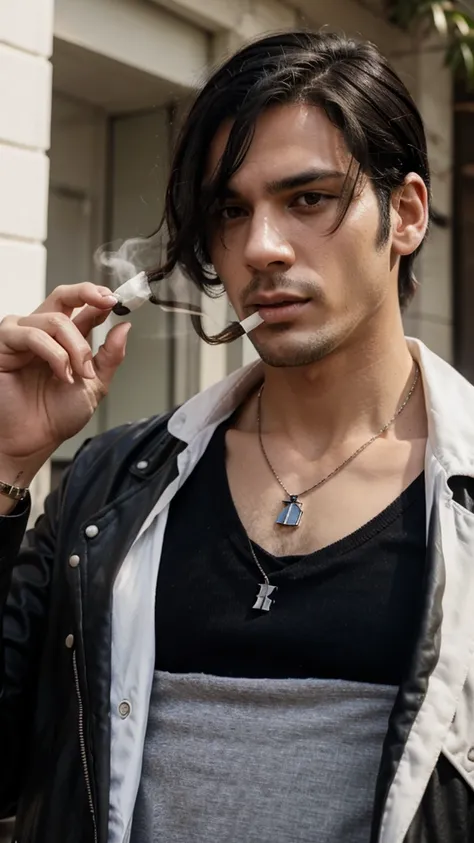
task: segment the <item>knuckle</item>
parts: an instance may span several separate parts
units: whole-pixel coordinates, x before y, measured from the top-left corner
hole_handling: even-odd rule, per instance
[[[97,290],[97,286],[91,282],[86,281],[78,285],[78,288],[84,296],[90,296],[96,294]]]
[[[59,312],[57,313],[53,313],[48,315],[48,322],[50,326],[54,329],[60,329],[66,326],[70,321],[68,317],[64,314]]]
[[[9,314],[0,319],[0,328],[8,328],[18,324],[21,322],[21,317],[11,314]]]
[[[26,337],[29,342],[33,341],[38,337],[40,333],[37,328],[36,328],[32,326],[25,326],[26,336]]]

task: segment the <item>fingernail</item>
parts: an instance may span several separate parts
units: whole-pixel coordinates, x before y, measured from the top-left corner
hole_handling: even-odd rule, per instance
[[[84,363],[83,368],[86,377],[91,378],[95,378],[96,374],[92,361],[89,360]]]
[[[72,369],[70,365],[66,365],[66,375],[69,382],[69,383],[74,384],[75,382],[73,373]]]
[[[106,302],[112,306],[115,306],[118,302],[118,301],[117,297],[109,294],[110,295],[104,295],[103,297],[105,302]]]

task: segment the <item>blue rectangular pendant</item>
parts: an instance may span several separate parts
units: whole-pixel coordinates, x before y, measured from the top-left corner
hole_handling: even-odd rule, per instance
[[[285,505],[284,509],[279,514],[275,523],[286,526],[295,527],[299,526],[303,515],[302,504],[301,502],[297,500],[297,495],[292,495],[289,500],[282,501]]]

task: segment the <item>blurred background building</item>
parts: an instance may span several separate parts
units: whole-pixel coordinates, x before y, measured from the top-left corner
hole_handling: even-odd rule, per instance
[[[374,41],[393,62],[412,92],[426,121],[433,172],[434,205],[445,226],[434,227],[417,271],[422,285],[406,318],[407,333],[417,336],[474,380],[474,342],[469,319],[474,310],[474,245],[474,96],[453,87],[452,74],[443,64],[443,51],[431,43],[418,43],[388,22],[381,0],[55,0],[0,0],[0,314],[30,312],[56,284],[102,279],[92,259],[95,249],[103,243],[151,233],[158,225],[174,136],[189,99],[215,63],[250,38],[282,28],[327,26]],[[253,357],[249,341],[229,347],[207,347],[197,341],[185,316],[170,316],[151,306],[134,314],[127,358],[109,395],[86,430],[61,448],[52,464],[55,471],[71,458],[81,440],[103,429],[167,409]],[[216,324],[228,318],[225,301],[205,302]],[[50,481],[46,471],[37,483],[45,489]]]

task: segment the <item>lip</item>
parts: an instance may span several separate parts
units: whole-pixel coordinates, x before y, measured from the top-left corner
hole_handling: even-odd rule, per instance
[[[270,292],[268,293],[262,293],[257,297],[248,302],[248,306],[253,306],[259,309],[263,307],[281,305],[289,303],[306,303],[309,299],[300,297],[289,292]]]
[[[311,301],[308,299],[303,299],[293,300],[287,299],[281,300],[282,304],[264,305],[257,305],[258,311],[266,324],[277,324],[287,322],[299,316]]]

